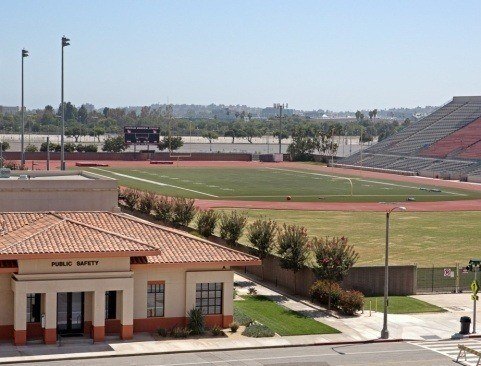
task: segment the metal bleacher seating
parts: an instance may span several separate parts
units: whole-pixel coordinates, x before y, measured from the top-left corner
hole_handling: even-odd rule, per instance
[[[407,127],[394,135],[364,150],[362,160],[359,152],[341,160],[337,165],[362,166],[366,168],[418,173],[422,171],[439,172],[448,174],[455,173],[471,174],[475,172],[481,176],[481,139],[479,130],[481,126],[481,97],[454,97],[452,101],[439,108],[431,114]]]

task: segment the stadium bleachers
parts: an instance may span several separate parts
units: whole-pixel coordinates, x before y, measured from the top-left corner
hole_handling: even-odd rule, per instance
[[[441,172],[445,176],[460,174],[468,175],[475,171],[481,173],[481,96],[477,97],[455,97],[451,101],[424,118],[416,122],[390,137],[368,148],[363,152],[362,161],[360,152],[340,160],[337,165],[343,166],[372,168],[415,173],[426,172]]]

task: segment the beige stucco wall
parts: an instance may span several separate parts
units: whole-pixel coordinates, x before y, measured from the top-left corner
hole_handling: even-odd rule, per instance
[[[185,317],[188,311],[195,306],[195,287],[196,283],[209,282],[224,282],[223,311],[224,315],[233,315],[233,272],[229,270],[223,270],[222,267],[214,268],[207,268],[200,270],[191,270],[187,268],[178,267],[174,268],[157,268],[154,266],[141,267],[137,265],[134,270],[134,319],[142,319],[147,317],[147,285],[149,281],[165,281],[165,292],[164,315],[166,318],[171,317]]]
[[[29,180],[18,180],[0,179],[0,212],[48,211],[110,211],[117,210],[118,205],[118,201],[117,181],[108,179],[88,179],[84,180],[68,179],[54,179],[50,180],[33,178]]]
[[[0,274],[0,325],[13,325],[14,309],[13,292],[11,286],[11,274]]]
[[[37,260],[18,260],[19,274],[38,274],[61,273],[81,273],[104,272],[115,272],[130,271],[130,257],[119,257],[117,258],[79,258],[59,259]],[[67,262],[71,262],[71,266],[63,265]]]

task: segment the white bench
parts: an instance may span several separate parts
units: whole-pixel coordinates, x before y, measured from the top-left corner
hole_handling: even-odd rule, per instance
[[[458,345],[459,353],[457,357],[456,362],[459,363],[459,359],[464,356],[464,360],[467,361],[467,353],[472,354],[478,357],[478,362],[477,360],[476,366],[477,366],[481,365],[481,352],[475,350],[466,346],[462,345]]]

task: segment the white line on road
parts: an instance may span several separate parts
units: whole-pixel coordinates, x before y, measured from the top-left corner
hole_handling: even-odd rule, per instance
[[[218,198],[220,197],[218,196],[186,188],[173,185],[160,182],[137,177],[119,173],[113,172],[105,169],[94,167],[91,169],[99,170],[107,173],[126,178],[134,180],[136,180],[144,182],[151,184],[162,186],[166,186],[179,189],[188,191],[204,195],[211,197]]]
[[[222,360],[194,362],[190,362],[170,364],[152,364],[148,366],[180,366],[210,364],[218,364],[238,362],[249,362],[271,360],[293,359],[304,358],[314,358],[334,356],[339,357],[346,356],[376,354],[408,353],[412,353],[431,352],[429,349],[420,348],[416,350],[411,349],[397,350],[375,351],[367,351],[347,353],[342,354],[336,353],[331,353],[300,355],[291,355],[271,357],[248,358],[234,359]],[[223,350],[219,348],[218,352],[222,352]]]

